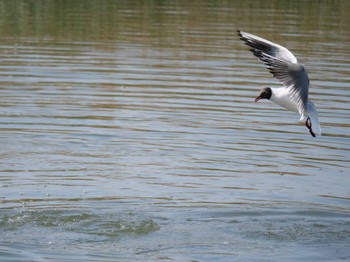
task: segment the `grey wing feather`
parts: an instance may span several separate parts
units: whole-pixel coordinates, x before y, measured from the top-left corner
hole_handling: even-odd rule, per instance
[[[257,36],[240,31],[237,31],[241,38],[248,46],[252,47],[251,52],[265,64],[274,77],[280,81],[288,90],[292,99],[297,103],[299,113],[306,114],[308,95],[309,81],[307,73],[303,65],[298,64],[294,55],[287,49],[277,44]]]
[[[291,98],[296,102],[298,107],[298,111],[302,114],[306,114],[307,104],[308,99],[309,79],[306,71],[304,65],[290,63],[260,52],[260,58],[264,63],[275,78],[279,80],[288,90]]]
[[[260,57],[256,55],[255,51],[260,51],[282,60],[287,61],[291,63],[297,63],[297,60],[295,56],[286,48],[282,46],[265,39],[252,34],[241,31],[238,31],[238,35],[240,36],[240,39],[244,41],[246,45],[250,46],[253,49],[250,49],[259,59]]]

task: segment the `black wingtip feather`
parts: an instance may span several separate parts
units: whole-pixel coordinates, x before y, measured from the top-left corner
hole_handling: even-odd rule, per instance
[[[245,42],[245,44],[250,45],[248,43],[249,39],[243,36],[242,31],[241,30],[237,30],[238,36],[240,36],[240,40],[241,40]]]

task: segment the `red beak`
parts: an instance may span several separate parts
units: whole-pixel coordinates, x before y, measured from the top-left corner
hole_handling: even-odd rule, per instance
[[[257,102],[262,98],[259,96],[255,98],[254,102]]]

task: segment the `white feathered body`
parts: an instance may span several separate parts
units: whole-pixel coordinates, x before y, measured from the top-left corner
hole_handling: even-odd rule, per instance
[[[300,113],[300,117],[299,121],[301,121],[305,123],[307,117],[309,117],[311,121],[314,132],[320,135],[321,135],[321,130],[320,125],[318,119],[318,114],[316,108],[312,102],[308,100],[307,103],[307,108],[306,115],[299,111],[298,105],[297,102],[290,98],[290,96],[287,88],[282,87],[280,88],[271,88],[272,92],[272,94],[270,100],[276,104],[288,110]]]

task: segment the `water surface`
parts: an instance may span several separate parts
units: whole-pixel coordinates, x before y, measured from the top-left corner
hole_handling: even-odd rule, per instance
[[[0,257],[5,261],[168,261],[296,261],[345,260],[350,258],[350,182],[349,178],[350,138],[350,83],[349,18],[350,4],[346,1],[299,2],[279,1],[246,1],[242,3],[215,1],[0,1],[0,8],[0,187]],[[236,35],[237,29],[261,35],[288,47],[307,68],[311,80],[310,98],[318,107],[323,135],[312,139],[305,126],[297,124],[298,115],[284,110],[269,102],[253,103],[261,87],[279,85]]]

